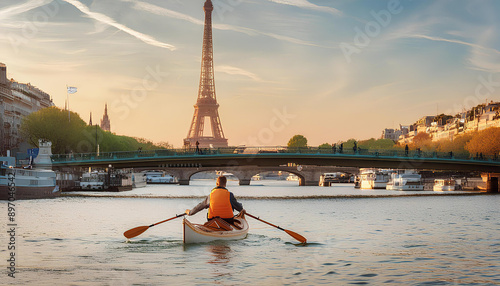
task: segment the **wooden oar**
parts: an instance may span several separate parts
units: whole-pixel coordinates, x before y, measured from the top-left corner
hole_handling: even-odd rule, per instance
[[[176,216],[159,222],[152,224],[148,226],[142,226],[136,227],[125,232],[124,231],[124,236],[129,239],[137,236],[141,234],[151,227],[177,218],[185,216],[187,214],[179,214],[181,215],[176,215]]]
[[[247,215],[255,219],[267,224],[276,228],[284,231],[295,239],[302,243],[306,243],[307,241],[307,239],[299,234],[298,234],[294,232],[280,227],[263,220],[248,213],[245,213],[245,215]]]

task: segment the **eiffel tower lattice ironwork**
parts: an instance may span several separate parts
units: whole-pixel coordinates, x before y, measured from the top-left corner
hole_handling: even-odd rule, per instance
[[[205,148],[210,146],[217,147],[228,147],[228,142],[224,135],[218,111],[219,105],[216,98],[214,79],[213,56],[212,27],[212,17],[213,5],[211,0],[206,0],[204,6],[205,18],[203,44],[200,81],[198,96],[196,104],[194,105],[195,111],[187,137],[184,141],[184,146],[197,146]],[[204,136],[205,119],[208,119],[211,126],[211,136]]]

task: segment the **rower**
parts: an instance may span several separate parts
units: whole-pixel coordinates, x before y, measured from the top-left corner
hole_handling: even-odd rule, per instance
[[[207,219],[210,220],[217,217],[221,218],[230,223],[233,224],[234,220],[233,218],[234,216],[233,211],[236,210],[241,212],[244,211],[242,204],[237,201],[232,192],[229,192],[226,187],[227,182],[227,178],[224,176],[218,176],[216,183],[216,187],[211,191],[210,195],[191,210],[188,209],[184,212],[188,215],[191,216],[195,214],[204,209],[209,209],[208,212]]]

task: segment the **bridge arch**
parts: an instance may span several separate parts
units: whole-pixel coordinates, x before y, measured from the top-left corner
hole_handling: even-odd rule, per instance
[[[250,183],[253,177],[264,172],[280,171],[296,175],[299,179],[298,183],[300,184],[298,185],[304,186],[306,182],[306,179],[304,175],[297,171],[295,171],[288,169],[277,167],[273,167],[272,170],[265,168],[267,169],[263,169],[256,167],[258,168],[247,170],[242,171],[240,170],[228,170],[227,172],[231,173],[236,176],[239,180],[239,184],[242,185],[250,185]]]
[[[281,166],[271,167],[273,166],[229,166],[227,167],[210,167],[188,168],[179,167],[173,168],[164,168],[165,172],[177,177],[180,185],[188,185],[193,175],[201,172],[212,171],[222,171],[230,173],[237,177],[240,185],[249,185],[253,176],[260,173],[268,171],[278,171],[287,172],[296,175],[299,179],[299,186],[311,186],[319,184],[319,177],[326,172],[331,172],[331,167],[305,166],[299,170],[295,167]]]

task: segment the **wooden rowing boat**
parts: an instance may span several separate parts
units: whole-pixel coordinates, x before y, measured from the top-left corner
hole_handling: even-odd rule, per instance
[[[249,230],[249,226],[245,218],[244,213],[240,213],[234,217],[234,224],[230,224],[222,219],[218,218],[213,219],[204,224],[196,224],[192,223],[185,218],[183,221],[183,240],[185,244],[194,243],[201,243],[219,240],[236,240],[245,238]]]

